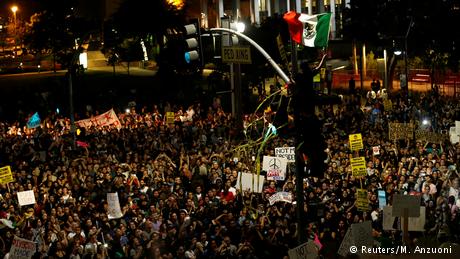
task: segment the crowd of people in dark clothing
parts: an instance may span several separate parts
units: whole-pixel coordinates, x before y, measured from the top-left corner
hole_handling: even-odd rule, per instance
[[[371,221],[375,246],[392,247],[402,243],[401,230],[382,230],[383,217],[377,190],[385,190],[386,204],[391,204],[393,194],[421,195],[421,205],[426,207],[424,232],[409,232],[410,245],[437,246],[459,243],[460,234],[459,221],[460,191],[458,168],[460,159],[460,144],[451,142],[446,132],[460,119],[460,101],[429,93],[422,93],[407,97],[396,95],[384,96],[393,102],[390,109],[387,101],[379,97],[362,98],[358,95],[344,95],[342,104],[322,106],[318,111],[327,148],[327,166],[323,177],[304,177],[304,192],[307,229],[296,229],[296,202],[278,202],[270,206],[269,197],[278,191],[291,192],[295,200],[295,173],[290,163],[285,181],[265,181],[262,193],[240,190],[236,183],[239,173],[257,173],[254,157],[259,146],[237,149],[249,142],[248,138],[263,136],[275,112],[266,110],[245,116],[244,134],[238,130],[230,114],[223,111],[218,102],[208,108],[196,103],[187,108],[171,105],[145,107],[118,113],[121,129],[110,127],[78,128],[76,139],[84,144],[74,148],[69,119],[56,114],[43,119],[39,128],[27,129],[24,122],[0,123],[0,165],[12,167],[14,182],[0,185],[0,256],[7,259],[14,236],[33,241],[36,245],[36,258],[288,258],[288,250],[297,246],[298,231],[305,231],[309,240],[317,239],[322,245],[318,253],[325,258],[338,258],[337,250],[352,223]],[[421,125],[423,120],[428,120],[426,128],[447,137],[436,143],[420,139],[390,139],[388,133],[389,122],[403,122]],[[270,138],[261,155],[274,155],[274,148],[294,146],[294,139],[289,135]],[[360,178],[353,176],[349,159],[358,153],[367,159],[366,176]],[[109,219],[107,193],[117,192],[122,213],[121,218]],[[34,205],[19,206],[16,192],[33,190],[36,201]],[[362,133],[364,148],[356,153],[349,150],[349,134]],[[356,192],[360,187],[368,192],[368,210],[362,211],[356,207]],[[175,123],[168,123],[165,114],[175,112]],[[376,155],[372,147],[380,147]]]

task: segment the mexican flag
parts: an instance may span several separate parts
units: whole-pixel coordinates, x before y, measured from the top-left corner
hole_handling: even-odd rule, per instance
[[[291,37],[294,41],[305,46],[312,47],[326,47],[328,43],[330,29],[330,25],[331,13],[326,13],[314,15],[301,14],[294,11],[290,11],[285,14],[283,18],[288,24]]]

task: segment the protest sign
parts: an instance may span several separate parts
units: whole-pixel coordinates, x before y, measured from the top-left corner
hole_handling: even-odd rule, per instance
[[[34,194],[33,190],[29,190],[27,191],[17,192],[17,196],[20,207],[21,206],[29,205],[34,204],[36,203]]]
[[[386,200],[386,194],[384,190],[378,190],[378,194],[379,208],[382,209],[387,205]]]
[[[355,157],[357,158],[352,158],[351,161],[352,172],[353,176],[357,177],[358,176],[366,176],[366,164],[365,157]]]
[[[372,247],[373,243],[371,221],[366,221],[361,223],[352,224],[346,233],[338,251],[338,254],[345,257],[350,253],[350,249],[352,246],[356,247],[360,247],[364,246],[368,247]],[[355,253],[359,254],[361,250],[357,249]]]
[[[352,235],[351,226],[347,231],[344,237],[337,253],[343,257],[346,257],[350,252],[350,247],[354,245],[354,243]]]
[[[420,206],[420,216],[418,217],[408,217],[408,231],[417,231],[421,232],[425,231],[425,227],[426,217],[425,218],[426,211],[426,207],[422,206]],[[392,206],[387,206],[383,207],[383,230],[401,230],[401,228],[399,224],[395,224],[396,217],[392,216]],[[401,223],[401,225],[404,225],[404,220],[401,216],[399,220]]]
[[[36,113],[32,115],[29,119],[27,123],[27,128],[36,128],[40,126],[41,120],[38,113],[36,111]]]
[[[318,254],[319,252],[319,248],[315,243],[314,241],[309,241],[292,249],[288,250],[288,254],[290,259],[314,259],[319,258]]]
[[[351,228],[352,230],[352,234],[353,240],[356,246],[359,247],[364,246],[368,247],[372,247],[373,243],[372,234],[372,230],[371,221],[364,221],[364,222],[352,224]]]
[[[121,124],[118,118],[113,109],[110,110],[100,115],[92,117],[88,119],[85,119],[74,122],[77,126],[86,128],[95,127],[99,128],[112,125],[116,127],[117,129],[121,129]]]
[[[9,258],[16,259],[27,259],[32,258],[36,251],[36,246],[34,242],[32,241],[14,236],[9,253]]]
[[[107,193],[108,211],[108,218],[110,219],[114,219],[121,218],[123,215],[120,206],[118,195],[118,193]]]
[[[280,202],[285,202],[292,203],[292,194],[288,192],[278,192],[269,197],[269,201],[270,205],[272,205],[277,202],[282,201]]]
[[[385,99],[383,102],[384,110],[387,111],[392,111],[393,109],[393,104],[391,100],[389,99]]]
[[[393,141],[395,140],[404,139],[413,139],[414,137],[414,127],[413,123],[389,123],[389,139]]]
[[[369,201],[367,191],[363,189],[357,189],[357,195],[356,206],[359,211],[361,211],[365,212],[369,211]]]
[[[275,156],[277,157],[281,157],[287,159],[288,162],[295,162],[295,147],[278,147],[280,148],[275,148]]]
[[[417,140],[424,141],[432,143],[438,143],[443,141],[449,137],[445,134],[433,132],[421,129],[417,129],[415,132],[416,141]]]
[[[265,179],[263,175],[259,175],[259,178],[257,178],[257,174],[247,173],[243,173],[239,172],[238,174],[237,183],[235,187],[241,191],[244,191],[249,190],[250,192],[261,193],[263,190],[263,186]]]
[[[357,151],[363,149],[363,144],[362,137],[360,133],[356,133],[358,134],[350,134],[349,137],[349,142],[350,150],[353,151]]]
[[[380,155],[380,147],[378,146],[374,146],[373,148],[372,146],[373,154],[374,156],[379,155]]]
[[[287,165],[287,159],[280,157],[264,156],[263,159],[263,165],[262,170],[266,171],[267,173],[267,180],[276,180],[280,181],[285,180]]]
[[[173,112],[166,112],[166,122],[169,124],[173,124],[175,120],[175,113]]]
[[[460,142],[460,138],[459,135],[456,130],[457,130],[456,127],[450,127],[449,131],[450,141],[452,144],[456,144],[456,143]]]
[[[403,195],[399,194],[395,194],[394,196],[393,194],[392,211],[392,216],[397,217],[403,217],[404,215],[404,209],[405,209],[409,210],[407,216],[410,217],[419,217],[420,215],[420,208],[419,210],[421,198],[420,196]]]
[[[10,166],[0,167],[0,184],[6,184],[14,181],[11,170],[11,168]]]

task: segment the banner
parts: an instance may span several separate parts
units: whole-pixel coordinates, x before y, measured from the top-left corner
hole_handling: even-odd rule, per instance
[[[357,189],[357,196],[356,203],[358,211],[368,212],[369,210],[369,201],[367,191],[363,189]]]
[[[272,205],[277,202],[285,202],[292,203],[292,194],[289,192],[278,192],[269,197],[269,201],[270,205]]]
[[[121,218],[123,215],[121,211],[121,209],[118,197],[118,193],[107,193],[108,211],[108,219],[114,219]]]
[[[427,142],[434,143],[438,143],[442,142],[449,137],[445,134],[438,133],[420,129],[419,129],[415,131],[415,136],[416,140],[426,141]]]
[[[34,204],[36,203],[34,194],[33,190],[29,190],[27,191],[17,192],[17,196],[20,207],[21,206],[29,205]]]
[[[11,170],[11,168],[10,166],[0,167],[0,184],[6,184],[14,181]]]
[[[113,109],[110,110],[100,115],[86,119],[80,120],[75,122],[76,125],[80,127],[88,128],[92,127],[96,127],[100,128],[101,127],[113,125],[114,126],[118,129],[121,129],[121,124],[118,118]]]
[[[275,156],[277,157],[281,157],[287,159],[288,162],[295,162],[295,147],[278,147],[280,148],[275,148]]]
[[[32,115],[29,119],[27,123],[27,128],[36,128],[40,126],[41,120],[37,111],[36,113]]]
[[[263,166],[262,170],[266,171],[267,173],[267,180],[275,180],[280,181],[285,180],[286,175],[287,163],[287,159],[279,157],[265,156],[263,158]]]
[[[373,148],[372,146],[373,154],[374,156],[379,155],[380,155],[380,146],[374,146]]]
[[[365,157],[357,157],[351,159],[352,175],[356,177],[359,176],[366,176],[367,173],[366,168],[366,164]]]
[[[14,236],[14,238],[12,242],[11,248],[9,252],[9,258],[14,259],[28,259],[32,257],[35,253],[36,251],[36,247],[35,242],[25,239],[20,238],[16,236]]]

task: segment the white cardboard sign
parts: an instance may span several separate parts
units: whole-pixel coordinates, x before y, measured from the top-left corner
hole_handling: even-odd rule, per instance
[[[259,180],[257,180],[257,174],[245,173],[243,173],[239,172],[238,174],[237,183],[235,187],[236,189],[240,189],[240,191],[244,191],[249,190],[250,192],[261,193],[263,190],[263,186],[265,179],[263,175],[259,175]]]
[[[280,157],[264,156],[263,159],[263,165],[262,170],[266,171],[267,173],[267,180],[276,180],[281,181],[285,180],[286,175],[287,163],[287,159],[285,158]]]
[[[123,216],[120,205],[118,195],[118,193],[107,193],[108,211],[108,218],[111,219],[115,219],[120,218]]]
[[[34,194],[33,190],[30,190],[26,191],[18,192],[17,195],[18,201],[20,206],[22,206],[34,204],[36,203]]]
[[[275,148],[275,156],[278,157],[286,158],[288,162],[295,162],[295,147],[277,147],[279,148]]]
[[[36,246],[34,242],[29,240],[20,238],[16,236],[15,235],[9,253],[9,258],[20,259],[27,259],[32,258],[36,251]]]

